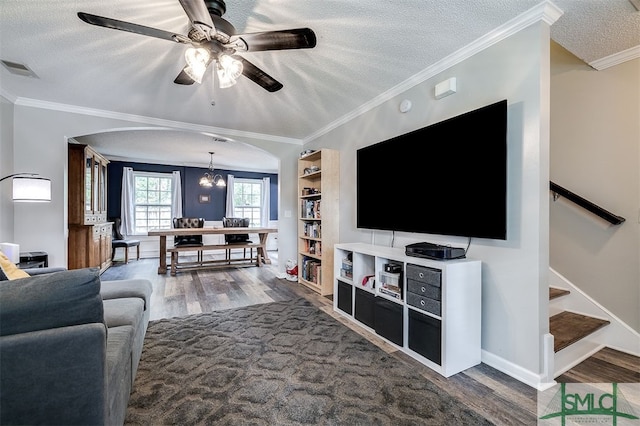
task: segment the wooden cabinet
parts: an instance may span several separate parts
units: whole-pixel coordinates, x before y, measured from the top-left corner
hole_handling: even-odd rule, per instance
[[[334,245],[334,268],[336,295],[334,299],[334,310],[344,315],[356,324],[383,338],[405,353],[444,376],[448,377],[480,363],[481,359],[481,261],[466,259],[440,261],[406,256],[404,249],[379,246],[361,243]]]
[[[340,168],[338,151],[327,149],[321,149],[301,157],[298,161],[298,194],[299,198],[298,229],[298,282],[323,295],[329,295],[333,293],[333,246],[339,241],[339,184]]]
[[[111,264],[111,223],[107,221],[107,166],[109,161],[90,147],[86,145],[69,143],[68,148],[68,223],[69,227],[68,248],[68,269],[76,269],[90,267],[99,267],[103,273]]]

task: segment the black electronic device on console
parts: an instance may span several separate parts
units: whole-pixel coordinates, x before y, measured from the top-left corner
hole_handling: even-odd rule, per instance
[[[466,257],[466,249],[441,245],[425,242],[421,242],[407,245],[405,249],[405,254],[408,256],[418,257],[437,260],[442,260],[461,259]]]

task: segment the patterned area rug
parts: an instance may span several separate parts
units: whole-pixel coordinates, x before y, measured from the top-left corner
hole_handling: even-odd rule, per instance
[[[270,303],[229,310],[154,321],[149,324],[141,360],[130,401],[125,425],[240,425],[290,425],[309,424],[334,425],[487,425],[491,423],[390,355],[303,299]]]

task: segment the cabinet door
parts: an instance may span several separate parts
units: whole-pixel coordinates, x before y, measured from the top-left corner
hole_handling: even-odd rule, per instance
[[[88,153],[85,157],[85,167],[84,190],[84,197],[85,223],[87,223],[86,217],[91,215],[93,212],[93,199],[92,195],[93,191],[93,156]]]
[[[99,210],[104,217],[101,219],[106,220],[107,201],[107,165],[103,162],[100,163],[99,186],[99,196],[98,194],[99,202]]]

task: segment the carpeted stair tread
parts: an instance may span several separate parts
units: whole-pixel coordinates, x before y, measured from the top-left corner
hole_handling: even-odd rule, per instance
[[[552,300],[568,294],[570,293],[569,290],[558,288],[550,287],[549,290],[549,300]]]
[[[609,324],[609,321],[567,311],[551,316],[549,326],[550,332],[554,337],[554,351],[558,352],[588,335]]]

